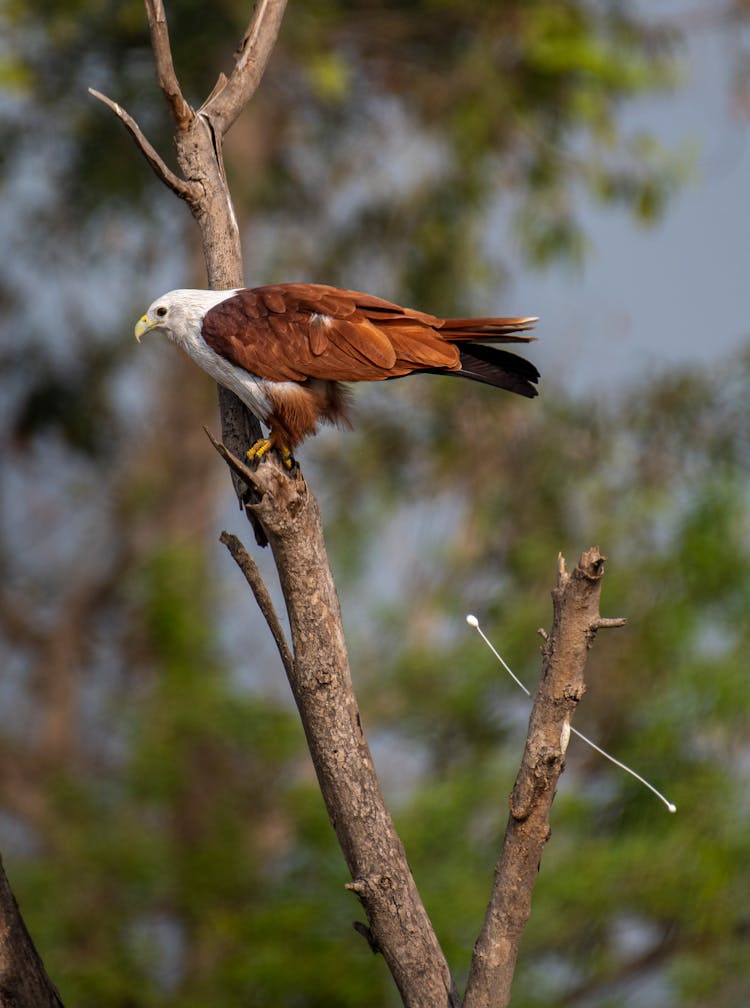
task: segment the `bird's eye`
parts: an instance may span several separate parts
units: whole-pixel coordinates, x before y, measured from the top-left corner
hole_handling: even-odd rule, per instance
[[[156,314],[158,317],[162,317],[166,316],[168,310],[166,306],[161,306],[156,309]]]

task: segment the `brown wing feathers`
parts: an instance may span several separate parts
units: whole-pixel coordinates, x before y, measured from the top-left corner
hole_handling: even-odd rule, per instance
[[[520,334],[534,323],[530,318],[443,319],[403,307],[367,294],[320,285],[284,284],[240,291],[206,312],[202,326],[203,339],[215,352],[266,382],[264,392],[271,409],[267,418],[274,441],[292,449],[307,435],[314,433],[320,419],[347,424],[345,382],[392,379],[420,371],[460,376],[489,384],[530,397],[536,395],[537,369],[523,358],[485,343],[527,342],[531,337]]]
[[[507,372],[528,383],[539,377],[534,367],[511,353],[495,351],[495,357],[477,350],[476,342],[528,342],[531,337],[520,334],[534,323],[531,318],[440,319],[367,294],[314,284],[284,284],[244,290],[208,311],[203,322],[203,336],[208,345],[235,364],[260,377],[273,381],[304,381],[311,378],[329,381],[383,380],[419,371],[450,373],[510,388],[504,376]],[[512,388],[524,395],[536,394],[534,389]]]

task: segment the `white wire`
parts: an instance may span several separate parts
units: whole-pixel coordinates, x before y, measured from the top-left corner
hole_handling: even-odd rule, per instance
[[[604,757],[639,781],[663,802],[670,813],[675,813],[677,809],[676,805],[669,801],[663,794],[644,778],[631,768],[611,755],[571,725],[570,731]],[[467,614],[466,619],[467,623],[477,631],[483,640],[505,670],[529,698],[531,693],[514,673],[480,627],[478,619],[473,614]]]

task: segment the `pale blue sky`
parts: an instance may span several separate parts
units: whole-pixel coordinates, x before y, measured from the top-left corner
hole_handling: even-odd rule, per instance
[[[677,93],[640,102],[627,110],[626,123],[634,129],[649,129],[670,147],[691,141],[697,154],[693,175],[656,227],[645,229],[635,224],[621,212],[584,205],[582,213],[593,247],[583,270],[555,269],[546,273],[519,270],[507,295],[507,310],[539,314],[539,342],[532,353],[543,372],[545,383],[561,383],[580,392],[599,385],[607,392],[622,381],[670,365],[693,364],[731,355],[750,337],[750,122],[738,113],[729,87],[738,38],[717,30],[706,30],[689,34],[686,83]]]

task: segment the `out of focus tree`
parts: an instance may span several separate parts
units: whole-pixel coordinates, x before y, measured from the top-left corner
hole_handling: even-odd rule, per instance
[[[156,141],[165,132],[140,5],[83,3],[8,4],[2,14],[4,239],[11,250],[3,276],[1,525],[2,733],[0,840],[35,938],[67,1002],[79,1005],[191,1004],[367,1005],[395,1003],[390,978],[348,926],[355,910],[294,719],[274,688],[276,661],[243,634],[234,576],[216,577],[215,516],[231,492],[199,429],[214,410],[212,389],[170,355],[153,375],[154,350],[131,351],[131,322],[156,292],[197,283],[188,217],[134,163],[127,139],[84,93],[91,84],[122,100]],[[591,734],[669,787],[681,811],[674,820],[588,752],[572,751],[517,981],[517,1004],[626,1003],[736,1005],[750,989],[745,953],[743,796],[732,770],[748,747],[741,716],[747,594],[747,434],[739,404],[747,399],[748,368],[655,381],[607,409],[553,398],[513,405],[484,390],[419,379],[362,397],[360,441],[355,434],[316,445],[317,479],[342,577],[357,680],[413,867],[451,963],[465,968],[481,914],[525,717],[489,656],[465,633],[462,614],[473,608],[529,683],[535,675],[534,630],[545,622],[550,557],[598,539],[612,559],[606,594],[608,611],[632,617],[630,629],[600,643],[585,704]],[[514,3],[314,4],[291,10],[264,87],[227,148],[254,278],[340,281],[441,311],[486,308],[506,264],[485,229],[498,205],[534,263],[574,258],[586,248],[576,209],[585,196],[613,201],[647,222],[658,218],[683,166],[652,137],[623,134],[619,113],[628,100],[677,83],[680,29],[637,14],[629,4]],[[176,63],[189,94],[206,93],[247,14],[243,6],[170,5]]]

